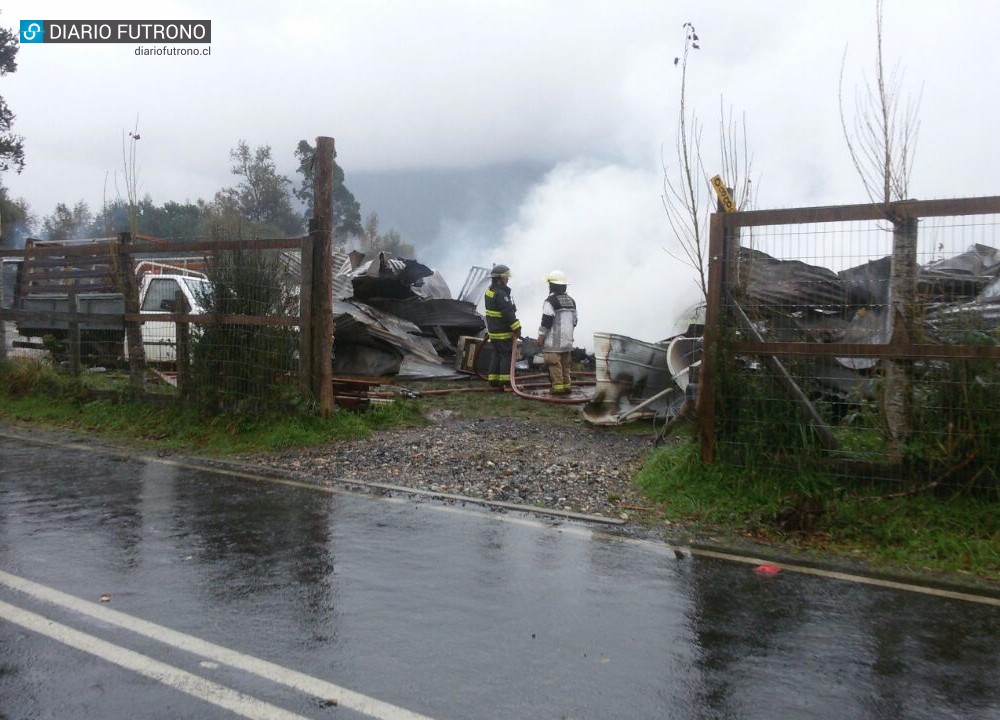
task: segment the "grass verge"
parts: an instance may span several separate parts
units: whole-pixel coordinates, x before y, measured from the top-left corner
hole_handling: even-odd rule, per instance
[[[72,431],[89,433],[150,448],[195,451],[219,455],[247,452],[263,452],[318,445],[333,441],[364,437],[373,430],[396,426],[412,426],[426,422],[413,403],[401,402],[374,406],[364,414],[338,409],[325,419],[305,407],[282,412],[232,414],[208,416],[170,400],[153,403],[136,398],[125,389],[109,395],[108,388],[123,386],[121,380],[104,374],[71,379],[40,363],[7,362],[0,372],[0,419],[13,424],[31,424]]]
[[[654,451],[636,479],[639,488],[652,499],[662,504],[664,518],[707,533],[722,534],[791,547],[808,553],[849,557],[879,568],[924,573],[952,573],[1000,582],[1000,523],[994,502],[953,491],[903,493],[886,491],[884,487],[848,483],[845,479],[813,475],[796,470],[784,473],[770,469],[765,477],[720,461],[708,466],[700,462],[698,445],[692,441]]]

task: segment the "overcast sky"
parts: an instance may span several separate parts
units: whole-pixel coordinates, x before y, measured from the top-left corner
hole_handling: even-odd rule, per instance
[[[515,269],[514,292],[525,326],[533,333],[545,289],[539,278],[556,266],[566,271],[581,309],[581,345],[598,329],[657,341],[669,334],[671,318],[698,296],[690,271],[666,252],[673,247],[661,202],[664,160],[673,164],[680,74],[672,59],[683,51],[683,22],[694,22],[702,43],[689,65],[689,104],[704,124],[703,155],[709,172],[720,170],[715,149],[720,103],[745,118],[760,208],[866,202],[846,151],[838,115],[838,78],[846,49],[844,88],[849,97],[871,76],[875,31],[873,0],[732,2],[544,0],[359,0],[348,2],[31,2],[0,3],[0,23],[17,31],[20,19],[210,19],[214,36],[209,57],[137,57],[134,45],[22,45],[16,73],[3,79],[0,90],[17,117],[14,130],[25,137],[26,169],[2,178],[14,197],[23,197],[38,216],[51,213],[55,203],[85,200],[94,208],[119,193],[123,133],[138,120],[140,189],[158,203],[206,198],[231,182],[228,152],[239,140],[272,146],[280,169],[294,178],[293,149],[299,139],[333,135],[350,186],[350,172],[450,167],[468,168],[523,160],[552,168],[526,195],[511,224],[474,243],[444,217],[438,245],[453,252],[434,258],[455,288],[470,265],[504,261]],[[922,98],[911,194],[921,199],[996,194],[1000,149],[997,126],[1000,6],[995,0],[886,0],[884,57],[904,70],[904,93]]]

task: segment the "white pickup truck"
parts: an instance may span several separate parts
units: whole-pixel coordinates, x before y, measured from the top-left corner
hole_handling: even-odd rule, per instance
[[[149,269],[142,274],[139,293],[141,314],[185,312],[185,309],[175,307],[176,292],[182,292],[188,306],[186,311],[191,314],[204,313],[200,299],[208,293],[210,283],[204,274],[191,271],[177,272],[177,269],[159,265],[159,270]],[[174,363],[176,359],[176,324],[168,320],[160,321],[145,321],[140,325],[147,363]],[[125,347],[127,354],[127,341]]]

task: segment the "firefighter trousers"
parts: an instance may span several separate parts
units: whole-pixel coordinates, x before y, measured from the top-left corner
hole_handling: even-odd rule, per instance
[[[543,358],[548,370],[551,386],[551,390],[553,394],[566,394],[570,392],[571,388],[570,362],[571,356],[571,351],[563,352],[543,352]]]
[[[510,385],[510,370],[511,358],[513,350],[513,340],[495,340],[491,339],[490,344],[493,348],[493,352],[490,357],[489,369],[487,378],[490,384],[498,386],[505,386]]]

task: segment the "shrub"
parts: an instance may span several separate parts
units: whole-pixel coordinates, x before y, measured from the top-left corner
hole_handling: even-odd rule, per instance
[[[202,408],[212,413],[226,410],[252,414],[289,403],[297,393],[297,373],[298,331],[293,327],[226,323],[221,320],[204,326],[194,343],[192,351],[192,379],[196,400]],[[284,270],[280,254],[274,251],[233,251],[220,253],[213,258],[208,269],[209,289],[198,298],[206,313],[217,317],[232,316],[284,317],[298,314],[296,292],[284,281]]]

